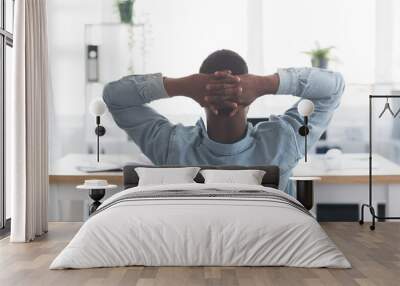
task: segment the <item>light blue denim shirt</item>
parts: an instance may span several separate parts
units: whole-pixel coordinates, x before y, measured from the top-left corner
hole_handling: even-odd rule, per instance
[[[224,144],[213,141],[209,138],[203,121],[199,120],[195,126],[184,126],[180,124],[174,124],[146,104],[154,100],[169,97],[164,88],[162,74],[151,74],[147,75],[132,75],[110,83],[104,89],[103,98],[118,126],[126,131],[147,157],[156,165],[174,164],[191,165],[274,165],[280,166],[280,189],[292,194],[292,184],[287,184],[292,170],[303,156],[304,152],[304,137],[300,136],[298,130],[303,125],[303,119],[297,111],[297,103],[289,109],[283,115],[275,116],[270,116],[269,121],[259,123],[254,126],[248,123],[246,136],[239,141],[231,144]],[[341,96],[344,90],[344,81],[340,73],[312,68],[290,68],[278,70],[280,82],[277,94],[287,94],[311,100],[315,105],[315,110],[309,119],[310,134],[308,136],[308,146],[311,147],[319,138],[330,122],[334,111],[339,105]]]

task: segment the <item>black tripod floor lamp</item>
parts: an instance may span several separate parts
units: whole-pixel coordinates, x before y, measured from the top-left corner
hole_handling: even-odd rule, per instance
[[[369,199],[368,204],[362,204],[361,213],[361,218],[359,222],[362,225],[364,222],[364,209],[368,208],[371,214],[372,218],[372,223],[370,226],[370,230],[375,230],[376,219],[381,220],[391,219],[394,220],[400,219],[400,217],[392,217],[380,216],[376,215],[375,209],[372,203],[373,176],[372,171],[372,164],[373,160],[372,147],[372,104],[374,99],[386,99],[386,103],[382,112],[380,113],[379,118],[380,118],[387,112],[391,114],[391,116],[395,118],[400,112],[400,108],[396,113],[390,108],[389,98],[400,98],[400,95],[370,95],[369,98],[369,185]]]

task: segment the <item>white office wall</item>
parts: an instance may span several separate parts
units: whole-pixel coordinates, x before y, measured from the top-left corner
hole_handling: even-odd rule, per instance
[[[153,40],[150,48],[151,54],[148,65],[148,72],[164,71],[168,76],[181,76],[198,71],[202,61],[209,53],[222,48],[232,49],[245,56],[247,49],[246,0],[225,0],[215,1],[211,0],[197,1],[191,1],[171,0],[167,1],[153,0],[138,0],[135,5],[138,14],[147,15],[152,27],[150,36]]]
[[[246,12],[247,0],[225,0],[215,1],[211,0],[199,1],[191,1],[171,0],[167,1],[151,0],[138,0],[135,5],[137,13],[146,17],[151,25],[149,56],[147,60],[147,72],[162,72],[169,77],[175,77],[187,75],[198,72],[201,62],[212,52],[219,49],[231,49],[246,57],[247,49],[247,16]],[[155,102],[151,105],[174,121],[179,121],[189,124],[193,123],[197,117],[203,114],[200,106],[188,98],[175,98],[164,101]]]
[[[392,22],[393,26],[393,31],[392,35],[394,38],[393,42],[394,42],[392,53],[393,55],[393,76],[391,80],[391,81],[395,82],[395,88],[398,92],[400,89],[400,35],[400,1],[396,1],[392,0],[392,1],[394,5],[391,15]]]
[[[376,83],[384,86],[391,85],[389,86],[395,85],[395,89],[399,90],[400,78],[400,16],[400,1],[394,0],[387,0],[383,1],[376,1],[376,8],[376,51],[375,55],[376,61],[375,79]]]
[[[171,0],[167,1],[153,0],[137,0],[135,4],[135,14],[139,21],[147,20],[151,25],[148,36],[150,41],[146,49],[149,55],[146,64],[146,72],[162,72],[171,77],[186,75],[197,72],[202,61],[207,55],[215,50],[225,48],[232,49],[245,56],[247,49],[246,0],[229,0],[215,1],[211,0],[199,1],[191,1]],[[49,44],[51,67],[56,113],[60,115],[69,115],[80,116],[85,112],[83,104],[85,77],[85,63],[84,24],[119,21],[117,12],[113,0],[48,0],[49,16]],[[228,5],[230,13],[224,13]]]
[[[197,72],[203,59],[210,53],[218,49],[226,48],[234,50],[245,56],[247,52],[246,0],[196,1],[189,1],[171,0],[167,1],[153,0],[137,0],[135,4],[135,22],[146,22],[148,43],[146,47],[146,72],[161,72],[170,77],[187,75]],[[53,97],[52,107],[54,121],[51,125],[57,135],[52,141],[55,159],[67,153],[88,151],[84,141],[75,138],[85,138],[84,115],[87,111],[85,105],[85,57],[84,24],[119,22],[119,16],[114,0],[48,0],[48,9],[50,65]],[[159,111],[168,117],[171,121],[192,124],[202,115],[202,109],[194,102],[186,98],[175,98],[167,101],[164,100],[151,104]],[[226,7],[230,7],[227,14]]]
[[[83,114],[84,110],[85,58],[84,33],[84,24],[101,22],[102,11],[101,1],[97,0],[48,0],[48,23],[49,45],[50,66],[52,87],[54,102],[55,113],[59,116],[72,115],[78,116]]]

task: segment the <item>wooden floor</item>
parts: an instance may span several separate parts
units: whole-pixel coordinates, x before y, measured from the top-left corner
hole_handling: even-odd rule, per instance
[[[400,285],[400,223],[379,223],[375,232],[370,231],[367,225],[361,226],[356,223],[324,223],[323,227],[350,261],[354,267],[348,270],[332,269],[311,269],[280,267],[136,267],[108,268],[81,270],[48,270],[48,266],[80,227],[81,223],[51,223],[49,233],[41,239],[29,244],[10,244],[7,238],[0,241],[0,286],[35,285],[69,286],[82,285],[138,285],[142,286],[163,285],[171,286],[188,285],[225,285],[229,286],[240,285],[344,285],[348,286],[355,285]]]

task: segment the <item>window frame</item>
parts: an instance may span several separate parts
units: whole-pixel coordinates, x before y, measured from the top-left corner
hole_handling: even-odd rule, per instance
[[[6,92],[6,64],[7,56],[6,54],[7,46],[11,48],[13,47],[13,33],[7,31],[6,26],[6,16],[13,17],[14,15],[6,15],[6,0],[0,0],[0,4],[1,8],[0,13],[1,13],[0,30],[0,77],[0,237],[8,233],[10,229],[10,220],[6,218],[6,199],[5,176],[5,138],[6,120],[5,116]],[[12,0],[12,6],[13,4],[12,13],[14,13],[15,0]]]

